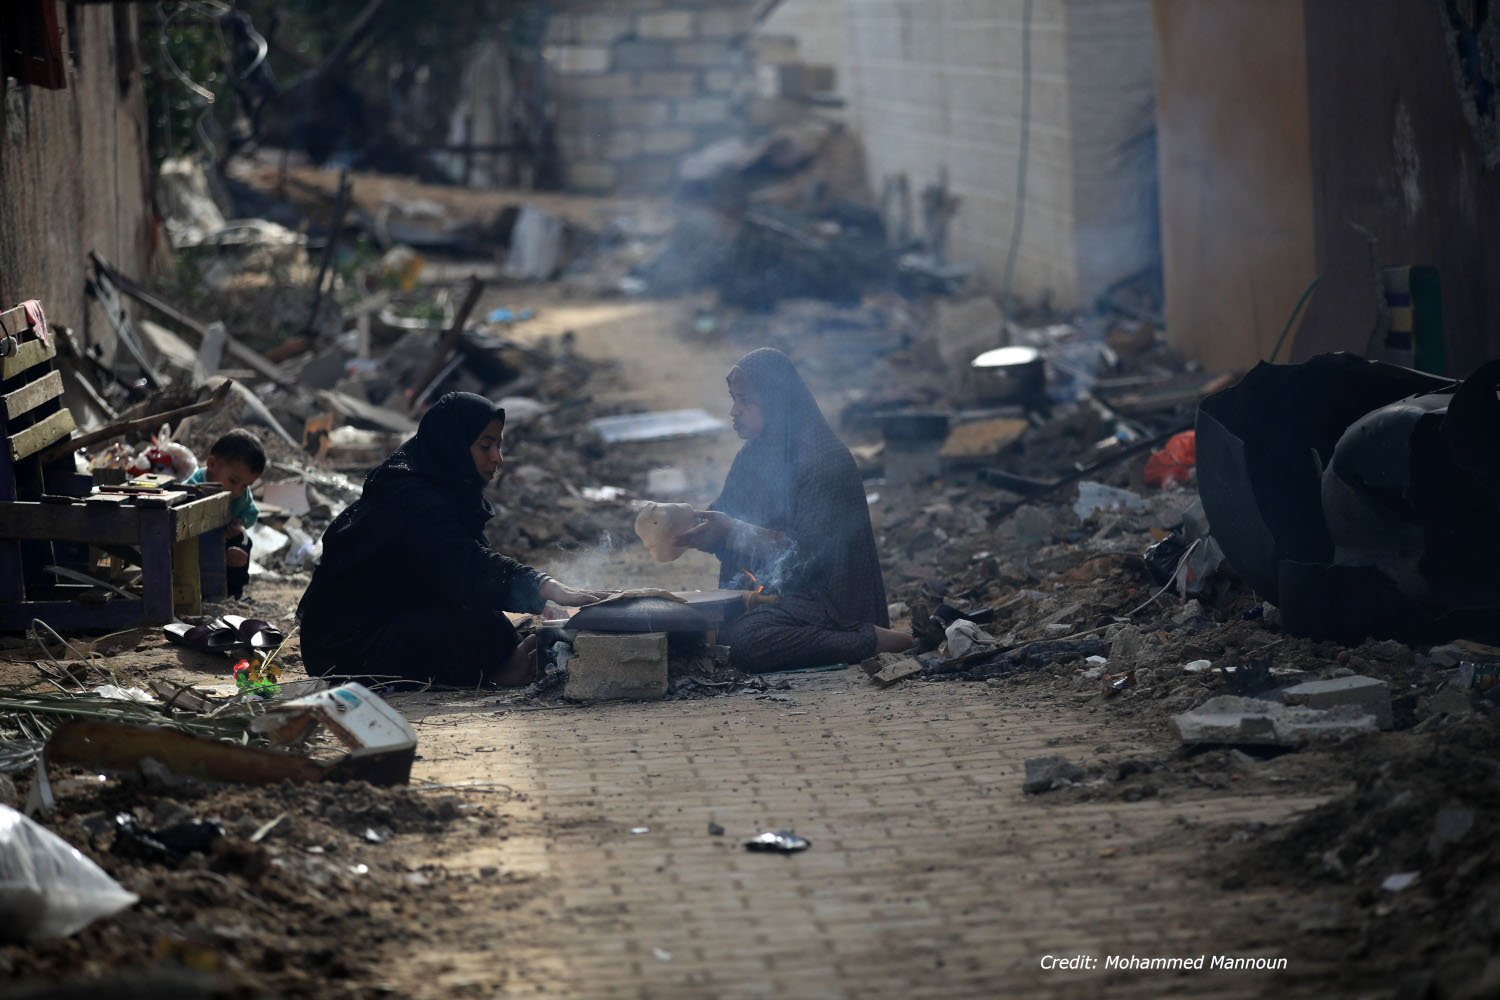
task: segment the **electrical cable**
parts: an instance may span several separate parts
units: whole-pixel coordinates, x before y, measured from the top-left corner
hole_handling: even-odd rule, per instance
[[[1285,339],[1293,324],[1311,294],[1321,280],[1321,275],[1317,275],[1303,292],[1282,330],[1268,359],[1268,363],[1274,363]]]
[[[1023,222],[1029,151],[1029,133],[1031,90],[1031,29],[1033,0],[1023,0],[1022,27],[1022,71],[1019,150],[1017,174],[1017,185],[1014,216],[1003,281],[1002,308],[1007,323],[1013,322],[1012,285],[1015,265],[1018,255]]]

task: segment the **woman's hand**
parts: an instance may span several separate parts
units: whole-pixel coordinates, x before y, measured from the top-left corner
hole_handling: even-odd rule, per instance
[[[607,593],[580,590],[576,590],[553,579],[543,584],[540,590],[540,596],[544,599],[564,607],[578,607],[599,602],[609,596]]]
[[[674,539],[674,543],[681,547],[710,552],[722,545],[734,530],[741,522],[720,511],[695,511],[694,516],[698,523],[693,527]]]

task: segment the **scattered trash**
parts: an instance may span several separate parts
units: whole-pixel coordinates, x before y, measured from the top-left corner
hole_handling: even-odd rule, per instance
[[[486,317],[486,321],[492,324],[503,323],[508,325],[526,321],[535,317],[536,311],[532,308],[524,308],[518,311],[509,308],[501,307],[491,310]]]
[[[633,835],[642,835],[650,832],[650,827],[639,826],[630,828],[629,833]]]
[[[1150,510],[1151,506],[1149,502],[1128,491],[1093,481],[1084,481],[1079,483],[1079,497],[1073,508],[1080,521],[1085,521],[1095,514],[1102,511],[1120,511],[1142,513]]]
[[[708,824],[708,834],[712,836],[721,836],[725,834],[725,828],[716,822],[710,821]]]
[[[655,958],[662,962],[668,962],[672,961],[672,953],[659,947],[653,947],[653,954]]]
[[[139,900],[68,843],[8,806],[0,804],[0,939],[7,941],[37,941],[70,936],[94,921],[130,907]]]
[[[812,843],[800,837],[790,830],[768,831],[744,842],[747,850],[762,852],[793,853],[808,849]]]
[[[1404,890],[1417,881],[1420,876],[1420,872],[1402,872],[1389,875],[1381,884],[1381,888],[1388,891],[1397,892]]]
[[[209,820],[189,819],[159,830],[153,830],[144,825],[132,813],[120,812],[114,819],[115,838],[110,851],[120,856],[162,863],[175,868],[192,853],[209,853],[226,832],[220,823]]]
[[[982,630],[972,621],[960,618],[945,629],[947,653],[950,657],[964,656],[977,645],[992,645],[998,642],[995,638]]]
[[[1196,461],[1195,456],[1196,431],[1186,431],[1173,436],[1161,450],[1153,454],[1147,461],[1144,472],[1144,483],[1166,490],[1186,484],[1193,478]]]

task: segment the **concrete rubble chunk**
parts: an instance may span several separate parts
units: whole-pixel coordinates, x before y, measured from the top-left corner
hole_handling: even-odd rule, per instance
[[[1298,705],[1316,709],[1329,709],[1341,705],[1358,706],[1374,716],[1381,729],[1391,729],[1393,722],[1389,686],[1384,680],[1356,675],[1328,680],[1317,680],[1305,682],[1286,689],[1281,694],[1287,705]]]
[[[668,692],[668,645],[666,633],[625,634],[581,632],[574,641],[574,656],[569,660],[563,694],[566,699],[577,701],[601,701],[627,699],[661,699]]]
[[[1196,708],[1171,718],[1172,727],[1184,744],[1230,744],[1275,746],[1294,748],[1316,740],[1378,731],[1378,723],[1375,717],[1359,706],[1343,704],[1327,710],[1285,705],[1259,699],[1225,695],[1210,699]]]
[[[1037,794],[1048,791],[1068,783],[1082,781],[1084,777],[1083,768],[1060,756],[1048,756],[1027,759],[1025,763],[1025,781],[1022,789],[1029,794]]]
[[[920,661],[911,655],[899,653],[881,653],[863,662],[861,666],[877,685],[884,687],[920,673],[923,669]]]

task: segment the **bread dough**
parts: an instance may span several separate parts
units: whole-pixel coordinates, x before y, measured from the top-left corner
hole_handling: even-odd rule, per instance
[[[635,530],[655,559],[660,562],[670,562],[680,557],[686,550],[674,543],[675,538],[694,527],[696,523],[693,506],[689,504],[645,502],[642,507],[635,524]]]

